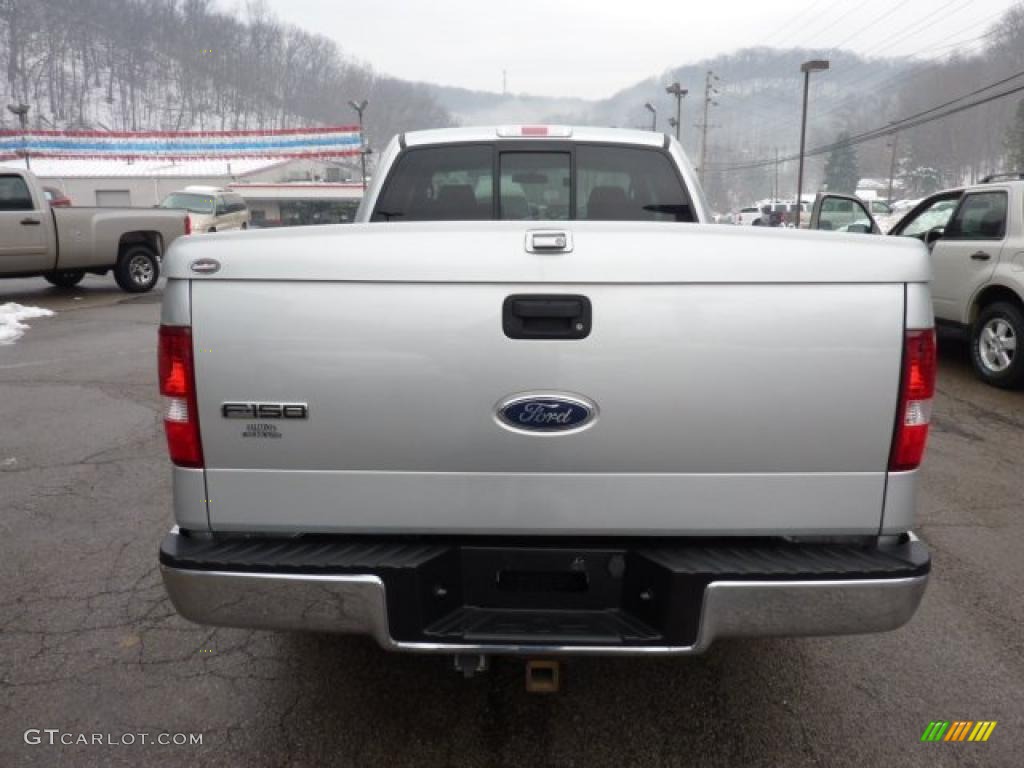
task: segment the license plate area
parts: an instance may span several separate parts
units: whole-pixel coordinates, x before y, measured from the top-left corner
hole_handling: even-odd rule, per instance
[[[585,572],[563,572],[508,570],[498,571],[497,580],[497,588],[499,592],[552,593],[577,593],[586,592],[589,587],[589,578]]]
[[[582,549],[547,547],[496,547],[471,545],[460,547],[456,556],[448,559],[449,568],[432,570],[429,583],[421,581],[423,620],[420,631],[426,638],[446,642],[589,645],[655,644],[662,641],[662,632],[628,610],[629,593],[637,591],[627,575],[627,551],[618,549]]]
[[[465,604],[485,608],[572,609],[601,609],[619,607],[622,595],[622,578],[625,567],[624,553],[617,550],[601,550],[464,547],[462,551],[462,585]]]

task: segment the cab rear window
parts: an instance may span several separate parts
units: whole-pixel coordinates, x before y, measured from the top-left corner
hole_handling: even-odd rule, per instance
[[[490,146],[474,145],[458,145],[413,149],[403,154],[394,165],[382,194],[378,200],[371,221],[479,220],[493,218],[493,151]]]
[[[694,220],[691,205],[671,159],[667,154],[652,149],[615,146],[592,146],[582,145],[576,151],[577,186],[575,218],[589,220],[660,221],[690,222]]]
[[[539,221],[585,220],[695,222],[691,200],[669,154],[654,148],[580,144],[545,144],[543,149],[527,145],[473,144],[415,148],[403,152],[394,165],[375,206],[371,221],[510,220]]]

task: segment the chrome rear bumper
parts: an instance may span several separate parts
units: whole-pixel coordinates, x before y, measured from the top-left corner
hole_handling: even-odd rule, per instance
[[[715,639],[750,636],[793,636],[871,633],[895,629],[906,623],[916,611],[926,587],[928,574],[908,578],[787,581],[714,581],[706,586],[696,642],[683,646],[641,646],[440,643],[395,641],[389,629],[385,584],[379,576],[358,574],[326,575],[251,573],[183,569],[161,565],[164,582],[172,603],[183,617],[200,624],[234,627],[365,634],[374,637],[383,648],[390,650],[435,653],[619,655],[680,655],[704,652]]]

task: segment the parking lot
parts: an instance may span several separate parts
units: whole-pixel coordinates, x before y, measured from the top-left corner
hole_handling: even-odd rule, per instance
[[[671,659],[588,659],[569,662],[563,692],[551,697],[525,693],[522,661],[499,659],[487,675],[463,681],[445,658],[384,654],[369,639],[202,628],[180,619],[165,598],[157,567],[157,545],[171,523],[170,482],[156,388],[155,348],[160,292],[129,298],[108,278],[88,277],[79,289],[61,293],[40,279],[4,281],[0,300],[49,307],[57,316],[29,321],[31,328],[14,346],[0,346],[0,718],[0,765],[182,765],[595,766],[1002,766],[1019,765],[1024,744],[1024,471],[1024,393],[995,390],[973,379],[962,342],[941,337],[939,391],[919,507],[919,531],[934,552],[933,575],[921,608],[911,624],[891,634],[839,638],[719,642],[706,656]],[[56,729],[69,734],[202,734],[202,745],[97,744],[64,746],[26,743],[28,729]],[[921,733],[932,720],[996,720],[998,725],[987,743],[920,743]]]

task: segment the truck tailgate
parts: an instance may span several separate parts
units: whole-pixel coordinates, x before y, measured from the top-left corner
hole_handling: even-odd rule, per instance
[[[210,523],[214,530],[491,533],[657,534],[866,533],[878,531],[899,383],[906,282],[928,279],[924,249],[880,237],[873,251],[856,238],[802,233],[748,233],[723,227],[572,224],[575,250],[564,254],[525,253],[523,224],[358,226],[291,233],[286,254],[277,250],[278,232],[196,238],[178,250],[170,276],[189,277],[196,372]],[[592,326],[586,338],[574,340],[511,339],[502,328],[505,298],[520,295],[584,295],[592,306]],[[537,392],[579,396],[596,406],[597,416],[586,430],[562,433],[528,433],[503,427],[495,413],[511,396]],[[308,419],[225,419],[223,403],[306,403]],[[217,275],[197,277],[186,268],[197,257],[215,258],[223,264]]]

